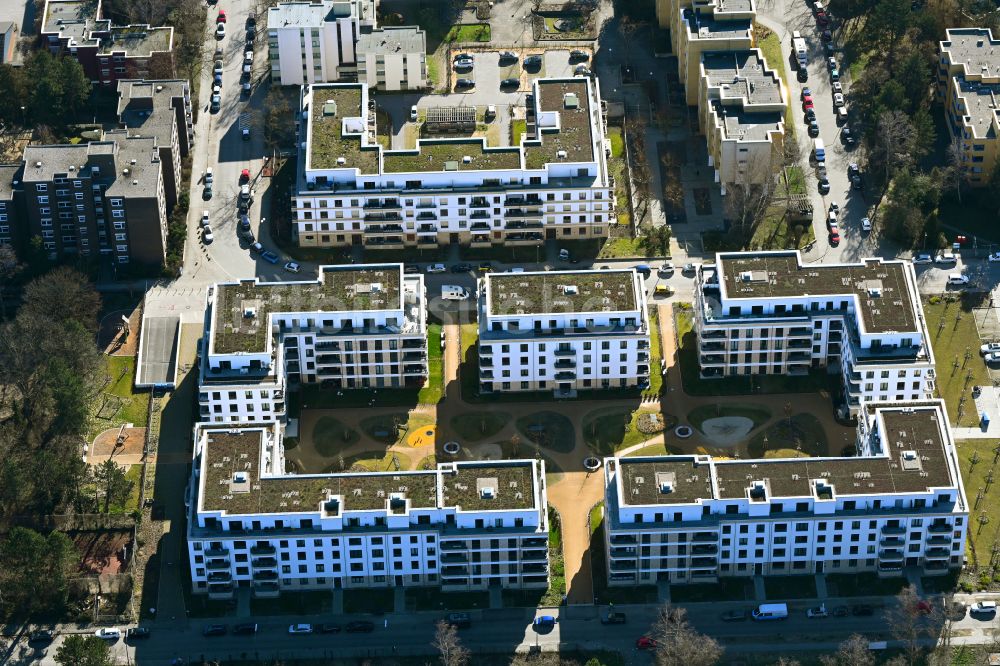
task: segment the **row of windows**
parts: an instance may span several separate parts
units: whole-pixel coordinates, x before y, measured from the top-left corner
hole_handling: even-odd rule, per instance
[[[318,199],[304,198],[297,203],[303,208],[322,208],[326,207],[338,209],[351,208],[358,208],[364,205],[376,207],[382,204],[381,200],[339,199]],[[432,208],[442,205],[447,206],[450,202],[431,199],[403,199],[403,206],[410,207],[415,205],[421,208]],[[522,200],[522,197],[541,197],[541,193],[530,193],[523,195],[519,193],[506,204],[511,205],[534,206],[540,203],[540,198],[537,202]],[[592,191],[593,199],[599,200],[603,199],[603,192],[586,190],[577,193],[576,200],[583,201],[588,200]],[[563,192],[560,199],[556,199],[556,193],[548,192],[544,201],[574,201],[572,193]],[[471,201],[468,197],[457,197],[457,205],[481,205]],[[500,196],[492,196],[492,203],[498,204],[505,203]],[[398,201],[394,201],[385,205],[390,208],[399,207]],[[440,214],[447,215],[447,210],[441,210]],[[394,184],[388,183],[387,188],[393,188]]]

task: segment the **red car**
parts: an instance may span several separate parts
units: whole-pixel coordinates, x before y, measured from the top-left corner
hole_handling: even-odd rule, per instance
[[[248,182],[250,178],[250,173],[248,169],[242,169],[239,180],[240,184]]]
[[[217,18],[217,23],[225,23],[227,20],[226,14],[224,10],[220,10],[218,15]]]
[[[653,639],[647,636],[643,636],[636,640],[636,649],[651,649],[657,647],[657,642]]]
[[[814,104],[811,97],[807,96],[802,103],[803,111],[807,111],[814,108]]]
[[[925,600],[921,600],[916,603],[916,608],[919,613],[926,615],[932,613],[932,608],[931,603]]]
[[[829,242],[831,246],[835,247],[839,245],[841,239],[840,235],[838,231],[832,231],[829,235]]]

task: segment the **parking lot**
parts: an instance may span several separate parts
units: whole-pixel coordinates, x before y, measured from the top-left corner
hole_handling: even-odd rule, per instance
[[[525,94],[529,93],[533,79],[545,77],[571,77],[576,66],[584,61],[570,62],[570,50],[551,50],[529,49],[518,51],[517,64],[500,64],[499,51],[455,50],[453,58],[462,53],[472,53],[474,60],[472,70],[451,71],[451,89],[458,78],[473,79],[475,86],[456,92],[434,95],[404,94],[377,94],[375,98],[379,108],[387,113],[391,119],[392,149],[414,148],[415,142],[414,124],[410,120],[410,108],[415,105],[421,118],[429,107],[476,107],[481,117],[487,106],[495,105],[498,117],[490,124],[498,129],[488,132],[490,146],[509,145],[511,119],[524,117]],[[541,66],[525,69],[522,65],[524,58],[536,54],[542,57]],[[501,87],[501,80],[519,78],[519,88]]]

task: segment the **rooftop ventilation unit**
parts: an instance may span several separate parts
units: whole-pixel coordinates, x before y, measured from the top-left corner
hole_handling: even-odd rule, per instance
[[[466,155],[462,158],[463,163],[467,164],[471,163],[473,157]]]
[[[564,295],[575,295],[579,293],[578,286],[574,285],[565,285],[562,287]]]
[[[480,489],[480,497],[483,499],[493,499],[495,496],[495,490],[493,487],[485,486]]]
[[[558,150],[557,153],[557,158],[562,159],[568,158],[567,157],[568,153],[564,150]]]
[[[877,298],[881,297],[882,293],[881,288],[869,288],[868,293],[869,297],[873,298]]]
[[[338,166],[342,166],[346,164],[346,159],[342,156],[337,158],[336,162]]]

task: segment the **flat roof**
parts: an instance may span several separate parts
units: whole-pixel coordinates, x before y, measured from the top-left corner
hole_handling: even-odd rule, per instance
[[[903,262],[868,259],[856,264],[817,264],[799,265],[799,253],[758,253],[718,254],[718,260],[721,270],[721,285],[724,301],[757,298],[780,299],[786,297],[827,296],[857,296],[858,308],[868,332],[918,331],[915,308],[907,283],[907,274]]]
[[[702,66],[707,85],[719,89],[720,98],[724,100],[734,99],[741,100],[750,105],[783,103],[780,78],[774,70],[767,69],[767,63],[757,49],[739,51],[706,53],[702,55]]]
[[[716,119],[717,126],[721,127],[725,138],[740,141],[759,141],[768,140],[772,133],[781,131],[784,119],[783,114],[776,112],[748,112],[739,107],[735,108],[723,105],[714,99],[711,106],[712,114]]]
[[[632,460],[625,458],[618,458],[618,477],[622,486],[622,497],[626,505],[665,505],[693,503],[700,499],[709,499],[713,497],[712,484],[712,466],[708,457],[688,457],[678,456],[655,459],[643,458]]]
[[[326,313],[403,309],[402,296],[403,273],[401,264],[388,264],[351,267],[321,266],[317,280],[304,282],[259,282],[255,279],[217,285],[212,328],[213,345],[210,350],[216,354],[265,351],[270,332],[268,317],[271,313],[322,312]]]
[[[970,81],[963,76],[953,77],[953,85],[957,86],[958,94],[964,101],[965,107],[964,121],[971,127],[976,138],[995,138],[997,134],[995,121],[998,113],[998,102],[1000,102],[1000,83],[986,84],[975,81]]]
[[[101,37],[98,52],[104,54],[123,51],[130,57],[146,57],[155,52],[166,52],[171,50],[173,38],[173,27],[152,27],[145,25],[111,26],[107,37]]]
[[[356,47],[356,52],[367,54],[424,53],[426,49],[425,32],[417,26],[389,26],[373,30],[361,30]]]
[[[117,169],[114,182],[110,184],[105,193],[108,196],[120,196],[128,198],[155,198],[161,176],[161,164],[155,138],[130,136],[125,129],[106,132],[104,138],[117,141],[118,147],[116,163]]]
[[[684,11],[688,33],[697,40],[712,40],[717,39],[730,40],[744,38],[749,40],[752,23],[750,19],[716,19],[709,15],[698,13],[687,7]],[[745,10],[737,10],[730,7],[728,11],[747,11]]]
[[[341,473],[314,475],[285,474],[284,470],[261,469],[261,461],[274,454],[262,450],[265,442],[264,429],[228,430],[205,428],[201,465],[202,472],[200,510],[204,512],[222,511],[230,515],[313,512],[326,506],[327,512],[385,510],[389,500],[398,498],[409,500],[411,508],[437,508],[454,507],[466,511],[531,509],[535,507],[535,461],[472,462],[441,464],[436,470],[377,473]],[[327,505],[333,496],[339,496],[343,504]],[[238,479],[237,474],[246,476],[245,481]]]
[[[14,182],[22,180],[23,176],[22,170],[25,166],[21,163],[15,164],[0,164],[0,200],[12,200],[15,191]],[[18,189],[21,189],[19,184]]]
[[[940,42],[940,51],[949,57],[951,64],[965,66],[966,75],[976,77],[1000,77],[1000,41],[993,40],[991,30],[984,28],[955,28],[946,30],[947,40]]]
[[[952,478],[941,432],[942,426],[947,427],[947,418],[936,406],[915,406],[878,411],[885,428],[880,428],[882,447],[886,455],[882,457],[856,457],[813,459],[784,459],[749,461],[718,461],[715,466],[720,499],[745,498],[753,482],[766,482],[769,495],[775,497],[808,497],[814,495],[814,484],[817,479],[832,487],[836,496],[853,495],[924,492],[936,488],[953,486],[955,482]]]
[[[594,160],[595,152],[592,117],[592,100],[589,93],[588,79],[577,77],[569,80],[542,80],[536,82],[537,96],[536,132],[534,137],[541,140],[541,146],[525,146],[525,165],[527,169],[542,169],[547,163],[568,162],[588,162]],[[558,113],[558,130],[542,125],[537,116],[547,112]]]
[[[379,148],[375,146],[363,146],[361,132],[345,133],[343,123],[347,118],[359,118],[364,126],[368,111],[362,109],[362,87],[358,85],[314,85],[310,87],[312,101],[309,110],[309,139],[310,161],[306,168],[318,169],[356,168],[363,174],[377,174]]]
[[[638,277],[634,270],[623,270],[561,271],[510,273],[490,273],[485,278],[489,299],[489,315],[607,312],[634,312],[640,309],[637,281]]]
[[[268,9],[268,18],[267,25],[269,29],[274,29],[286,27],[296,28],[321,27],[322,23],[358,14],[357,9],[360,3],[351,0],[336,2],[329,0],[322,0],[322,2],[288,2],[282,3]]]
[[[41,33],[56,33],[62,38],[70,38],[79,41],[87,37],[95,22],[98,17],[99,0],[47,0],[42,21]]]
[[[633,506],[683,504],[702,499],[761,501],[784,498],[812,498],[831,499],[840,496],[931,492],[935,489],[961,487],[961,481],[955,463],[954,450],[947,433],[948,419],[940,401],[921,401],[910,403],[866,404],[863,415],[873,425],[868,436],[875,438],[874,446],[862,448],[873,453],[854,457],[801,458],[772,458],[752,460],[715,460],[708,456],[670,456],[615,459],[623,504]],[[757,487],[767,489],[758,500],[753,500]]]

